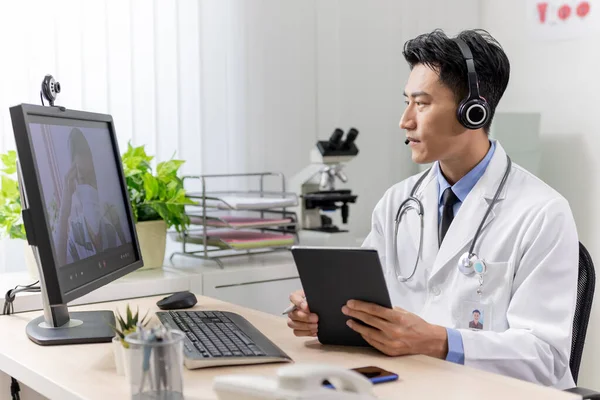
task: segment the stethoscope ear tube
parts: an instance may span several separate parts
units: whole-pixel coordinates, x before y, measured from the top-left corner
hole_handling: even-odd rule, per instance
[[[424,224],[424,220],[423,216],[424,212],[422,203],[416,198],[411,196],[404,201],[398,210],[395,222],[393,246],[395,264],[394,266],[397,279],[401,282],[405,282],[411,279],[415,273],[418,265],[418,261],[421,257],[423,238]],[[412,272],[408,277],[403,277],[400,273],[399,263],[397,254],[397,242],[399,226],[403,216],[410,210],[415,210],[418,214],[420,218],[420,235],[418,252]]]
[[[401,282],[405,282],[411,279],[414,275],[418,266],[418,262],[422,255],[424,224],[424,208],[422,203],[415,195],[422,182],[428,175],[432,168],[428,168],[418,180],[413,187],[409,197],[402,202],[396,214],[395,222],[393,246],[394,256],[394,269],[397,279]],[[401,276],[397,249],[398,229],[403,216],[411,209],[413,209],[418,213],[420,220],[420,228],[418,252],[412,272],[408,277]]]

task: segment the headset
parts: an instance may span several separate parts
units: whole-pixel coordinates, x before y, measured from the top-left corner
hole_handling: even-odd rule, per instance
[[[472,53],[466,42],[459,38],[452,39],[458,46],[466,63],[468,75],[468,96],[462,100],[457,109],[457,117],[460,123],[465,127],[473,130],[481,128],[487,124],[491,117],[491,109],[485,98],[480,96],[479,89],[478,80]]]

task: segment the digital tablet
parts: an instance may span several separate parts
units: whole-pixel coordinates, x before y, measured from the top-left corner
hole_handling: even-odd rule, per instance
[[[377,304],[388,308],[392,307],[381,264],[377,251],[371,248],[353,247],[321,247],[293,246],[291,250],[307,300],[310,311],[319,315],[318,330],[318,340],[324,344],[363,346],[369,346],[362,336],[350,328],[346,324],[349,317],[342,313],[341,308],[351,299],[360,300]]]

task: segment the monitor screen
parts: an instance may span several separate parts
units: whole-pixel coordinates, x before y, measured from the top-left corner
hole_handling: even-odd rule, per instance
[[[132,241],[132,224],[128,219],[126,198],[122,190],[120,176],[117,167],[120,160],[116,159],[108,123],[104,122],[31,115],[27,120],[30,133],[34,161],[38,174],[43,206],[59,280],[63,293],[83,285],[132,263],[138,259]]]

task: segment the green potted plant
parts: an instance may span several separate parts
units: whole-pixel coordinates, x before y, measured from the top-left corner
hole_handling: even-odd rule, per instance
[[[9,151],[8,153],[0,155],[0,159],[2,163],[1,171],[0,192],[0,234],[4,237],[8,237],[12,239],[26,239],[25,232],[21,214],[21,208],[19,188],[16,178],[16,151]]]
[[[196,204],[186,196],[182,179],[178,176],[178,172],[184,161],[174,159],[158,163],[154,174],[151,166],[152,156],[147,155],[144,146],[133,147],[129,142],[127,150],[122,157],[123,166],[131,204],[145,269],[162,267],[165,255],[167,229],[173,227],[180,233],[189,225],[189,218],[185,212],[185,205]]]
[[[144,146],[134,147],[129,143],[127,151],[121,156],[134,218],[145,269],[162,267],[164,261],[167,229],[173,227],[180,233],[189,225],[189,219],[185,212],[185,204],[196,204],[186,196],[182,180],[177,174],[184,161],[173,159],[157,164],[154,174],[150,163],[154,158],[146,154]],[[22,221],[20,195],[16,174],[16,163],[17,155],[14,150],[0,155],[1,166],[0,173],[0,237],[7,237],[13,239],[26,239],[25,229]],[[24,240],[26,265],[32,278],[38,279],[37,265],[31,247]],[[53,201],[54,206],[50,216],[52,220],[56,219],[58,211]]]
[[[129,348],[129,344],[125,341],[125,337],[129,334],[135,332],[137,328],[138,322],[144,327],[149,323],[148,312],[140,321],[139,314],[139,308],[134,314],[128,304],[125,311],[125,316],[122,316],[117,310],[115,313],[116,326],[110,326],[116,334],[112,341],[113,343],[113,349],[117,374],[122,375],[127,371],[126,363],[128,358],[124,351]]]
[[[6,238],[23,240],[25,251],[25,259],[28,272],[33,279],[38,279],[39,275],[36,262],[31,248],[26,241],[26,235],[21,212],[21,207],[19,187],[16,177],[16,161],[17,155],[15,150],[0,155],[1,166],[0,169],[0,238]]]

